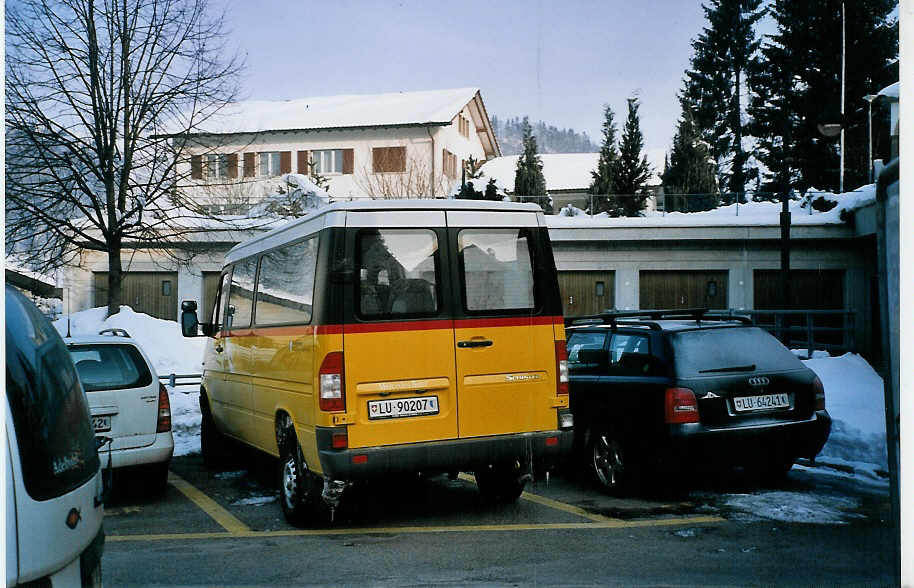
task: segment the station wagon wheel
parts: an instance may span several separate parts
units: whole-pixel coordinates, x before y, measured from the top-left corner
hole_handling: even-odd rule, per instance
[[[621,494],[630,490],[634,479],[634,464],[619,437],[606,428],[595,428],[590,431],[588,447],[589,466],[595,480],[603,489],[612,494]]]

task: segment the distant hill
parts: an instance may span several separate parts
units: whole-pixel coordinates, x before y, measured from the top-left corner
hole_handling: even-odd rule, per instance
[[[579,133],[570,128],[566,129],[560,129],[552,125],[548,125],[542,121],[532,123],[533,133],[536,138],[538,153],[579,153],[596,152],[600,147],[592,142],[586,132]],[[490,120],[503,155],[516,155],[522,153],[522,117],[514,117],[503,119],[493,115]]]

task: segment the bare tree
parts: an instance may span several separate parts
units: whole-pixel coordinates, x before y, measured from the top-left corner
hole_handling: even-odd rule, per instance
[[[423,158],[411,155],[406,158],[403,172],[388,172],[378,173],[374,172],[370,164],[363,167],[360,173],[356,175],[355,181],[359,188],[368,196],[375,199],[433,198],[448,193],[448,189],[454,180],[446,177],[442,174],[435,174],[433,179],[430,164]]]
[[[205,0],[19,0],[6,6],[6,255],[41,270],[74,262],[85,249],[108,253],[108,314],[117,313],[121,301],[122,249],[176,243],[201,229],[199,205],[182,193],[182,158],[201,125],[236,98],[242,59],[225,45],[224,15],[211,13]]]

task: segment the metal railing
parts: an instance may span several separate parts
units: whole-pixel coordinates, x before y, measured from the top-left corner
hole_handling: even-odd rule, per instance
[[[202,374],[180,374],[171,373],[171,374],[158,376],[160,381],[172,388],[185,387],[193,386],[199,389],[202,381]],[[192,393],[191,391],[180,390],[186,394]]]
[[[794,309],[790,310],[730,310],[734,314],[749,316],[756,325],[767,330],[790,349],[805,349],[809,358],[815,350],[846,352],[857,352],[855,312],[846,310],[827,310]]]

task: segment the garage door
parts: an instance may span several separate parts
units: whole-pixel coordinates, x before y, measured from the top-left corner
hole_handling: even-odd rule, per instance
[[[787,304],[787,308],[800,309],[815,309],[832,310],[844,308],[844,270],[790,270],[790,299]],[[781,298],[780,270],[754,270],[754,309],[774,309],[783,308]]]
[[[157,318],[169,320],[177,320],[178,305],[177,286],[178,276],[176,272],[129,272],[124,275],[122,282],[122,304],[129,306],[135,311],[151,315]],[[108,304],[108,272],[96,272],[94,276],[95,288],[95,306],[104,306]]]
[[[605,310],[614,308],[614,271],[575,271],[573,272],[558,272],[558,278],[563,307],[564,316],[579,316],[596,314]]]
[[[639,275],[639,305],[641,309],[671,309],[694,308],[728,309],[728,271],[650,271],[641,271]]]

